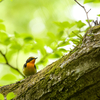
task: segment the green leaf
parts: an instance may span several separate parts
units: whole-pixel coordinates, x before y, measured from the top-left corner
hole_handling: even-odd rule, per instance
[[[75,34],[75,37],[76,35],[79,39],[83,39],[83,37],[78,30],[76,30],[71,33]]]
[[[61,57],[60,54],[54,53],[53,52],[50,56],[49,54],[49,58],[57,58]]]
[[[96,15],[100,17],[100,14]]]
[[[70,50],[67,50],[63,48],[62,48],[57,49],[61,52],[66,53]]]
[[[4,24],[0,24],[0,30],[6,31],[5,25]]]
[[[4,100],[4,98],[3,94],[0,93],[0,100]]]
[[[78,22],[76,22],[77,27],[80,28],[81,28],[87,24],[83,23],[80,19]]]
[[[8,93],[6,97],[8,99],[6,100],[10,100],[16,97],[16,96],[13,92],[9,92],[11,93]]]
[[[25,54],[26,53],[32,52],[37,53],[37,49],[35,48],[34,44],[30,44],[32,43],[28,44],[25,44],[22,49],[23,49]]]
[[[13,73],[15,73],[13,74],[19,76],[20,75],[19,72],[11,68],[10,69],[10,71]]]
[[[15,42],[13,42],[10,47],[11,49],[20,50],[22,47],[19,43]]]
[[[56,35],[55,37],[54,33],[50,32],[48,32],[47,35],[49,37],[52,39],[56,39]]]
[[[95,0],[84,0],[84,4],[87,3],[93,2]]]
[[[63,48],[58,48],[56,52],[54,53],[59,57],[61,57],[63,55],[65,54],[63,53],[67,53],[67,50]],[[58,55],[59,55],[59,56],[58,56]]]
[[[3,22],[2,18],[1,20],[0,18],[0,22]]]
[[[47,53],[45,49],[44,48],[40,48],[40,51],[42,55],[46,55]]]
[[[6,58],[7,56],[8,61],[10,61],[14,55],[15,54],[17,53],[15,52],[19,52],[15,50],[17,49],[9,49],[11,50],[7,51]]]
[[[62,41],[59,45],[59,47],[66,46],[70,44],[69,41],[70,40],[66,41]]]
[[[37,46],[42,47],[46,46],[45,45],[44,40],[40,38],[36,38],[35,41],[37,42]]]
[[[24,38],[25,43],[26,42],[30,42],[29,41],[33,40],[33,37],[28,37],[30,36]]]
[[[90,19],[89,22],[92,22],[94,20]],[[88,20],[85,21],[88,23]]]
[[[79,39],[70,39],[70,41],[71,41],[76,45],[78,45],[80,41]]]
[[[100,0],[84,0],[84,4],[87,3],[100,3]]]
[[[79,34],[79,30],[76,30],[72,31],[69,35],[69,37],[75,37],[77,33],[78,34]],[[76,33],[76,34],[75,35],[75,33]]]
[[[7,38],[8,40],[8,35],[4,32],[0,32],[0,42],[4,43]]]
[[[10,40],[9,36],[8,39],[7,37],[3,43],[3,44],[7,46],[8,45],[10,45],[11,40]]]
[[[20,34],[16,32],[14,32],[14,36],[17,38],[21,37],[20,36]]]
[[[35,45],[35,49],[40,50],[41,54],[44,55],[47,53],[44,47],[45,45],[45,44],[44,40],[40,38],[41,39],[38,38],[36,39],[35,39],[37,43]]]
[[[68,22],[67,21],[63,22],[54,22],[56,25],[62,28],[70,28],[71,26],[72,25]]]
[[[7,74],[5,75],[0,79],[3,80],[10,81],[17,80],[17,77],[15,75],[11,74]]]
[[[61,39],[62,35],[63,37],[64,31],[60,31],[57,35],[57,37],[55,38]]]
[[[43,59],[39,61],[37,65],[36,63],[36,67],[38,70],[38,66],[41,64],[45,66],[46,66],[46,65],[48,61],[48,59],[43,60],[45,59]]]
[[[51,49],[55,49],[55,48],[57,45],[57,43],[55,42],[53,42],[49,45]]]

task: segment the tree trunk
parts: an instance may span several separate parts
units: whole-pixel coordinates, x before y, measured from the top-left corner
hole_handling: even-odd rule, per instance
[[[64,56],[60,59],[53,63],[49,65],[42,70],[37,73],[36,74],[29,77],[16,83],[1,87],[0,88],[0,93],[1,93],[6,96],[8,92],[13,92],[17,95],[15,99],[14,97],[14,100],[100,100],[100,25],[94,27],[88,31],[87,32],[84,37],[83,40],[82,44],[81,44],[73,49],[69,54]]]

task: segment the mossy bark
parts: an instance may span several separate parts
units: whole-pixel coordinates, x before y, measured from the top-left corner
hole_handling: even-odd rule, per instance
[[[70,54],[64,56],[60,59],[44,68],[44,69],[33,75],[25,79],[13,84],[1,87],[0,88],[0,93],[4,94],[6,96],[8,92],[13,92],[17,95],[15,99],[14,97],[14,100],[100,100],[100,25],[98,25],[89,30],[84,37],[83,40],[82,44],[76,47],[78,49],[73,49],[73,51],[69,53]]]

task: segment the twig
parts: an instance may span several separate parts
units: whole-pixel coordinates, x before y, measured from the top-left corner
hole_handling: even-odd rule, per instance
[[[5,55],[5,53],[4,55],[0,49],[1,56],[2,55],[3,56],[6,62],[5,64],[9,66],[10,67],[15,70],[25,78],[25,76],[21,73],[19,69],[14,67],[11,65],[9,63]]]
[[[98,17],[95,21],[93,20],[94,25],[97,26],[95,25],[100,25],[100,21],[98,21]]]
[[[91,9],[88,9],[90,10],[88,11],[86,11],[85,7],[80,4],[77,0],[74,0],[75,2],[83,8],[86,14],[89,26],[91,29],[91,27],[88,15],[89,12]]]

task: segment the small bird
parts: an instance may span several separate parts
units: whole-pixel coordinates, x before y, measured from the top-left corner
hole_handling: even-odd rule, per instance
[[[35,64],[35,60],[38,58],[33,57],[29,57],[26,61],[26,62],[23,67],[23,74],[24,72],[25,76],[29,76],[35,74],[37,71]]]

